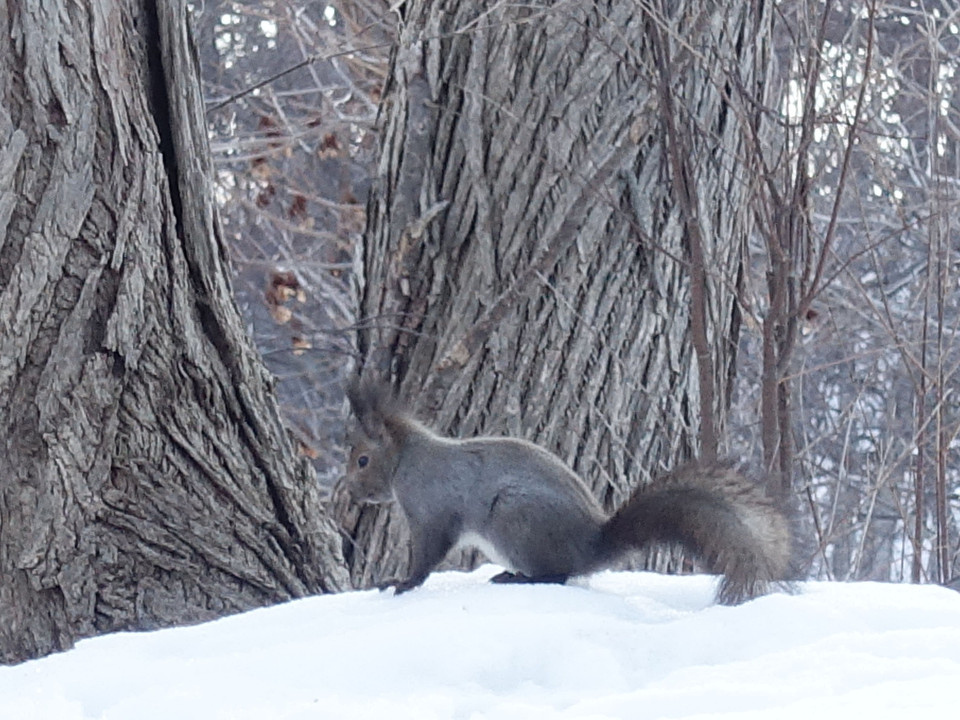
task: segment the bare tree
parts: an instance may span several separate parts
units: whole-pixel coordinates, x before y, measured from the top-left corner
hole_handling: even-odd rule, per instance
[[[955,284],[957,182],[960,97],[951,81],[960,71],[960,27],[952,3],[931,2],[921,7],[899,2],[809,3],[799,1],[779,4],[775,33],[781,102],[767,101],[763,118],[775,128],[752,158],[764,158],[754,203],[759,215],[745,294],[745,328],[735,426],[743,438],[755,427],[767,461],[802,488],[819,547],[811,556],[815,575],[845,579],[942,580],[957,572],[958,487],[956,438],[960,425],[951,396],[957,392],[958,299]]]
[[[744,137],[732,116],[726,79],[711,71],[720,60],[745,88],[762,88],[769,53],[769,17],[752,3],[614,2],[499,3],[414,0],[404,4],[401,30],[381,113],[383,151],[368,211],[360,348],[367,372],[399,379],[402,393],[438,430],[468,435],[485,432],[527,437],[555,451],[584,477],[607,507],[616,505],[630,489],[679,457],[717,452],[734,371],[739,328],[738,287],[752,218],[737,163]],[[366,583],[394,574],[403,563],[389,515],[352,509],[341,516],[358,543],[352,553],[354,579]]]
[[[212,190],[205,122],[183,2],[25,0],[0,6],[0,319],[0,656],[9,663],[70,646],[78,638],[112,630],[149,628],[192,621],[347,585],[337,536],[324,517],[316,481],[305,461],[294,453],[271,394],[272,382],[246,337],[232,297]]]
[[[356,302],[352,279],[355,251],[364,227],[366,200],[377,152],[374,124],[396,23],[386,0],[339,0],[335,2],[263,2],[259,0],[207,0],[195,21],[221,213],[232,262],[237,302],[269,370],[276,376],[283,417],[297,439],[299,450],[310,457],[326,491],[342,471],[343,379],[353,366]]]

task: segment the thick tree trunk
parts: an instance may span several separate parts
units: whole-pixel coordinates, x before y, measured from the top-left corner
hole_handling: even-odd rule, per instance
[[[346,585],[336,532],[324,521],[317,488],[308,466],[293,453],[271,395],[271,381],[244,334],[231,295],[210,183],[205,124],[183,2],[27,0],[0,6],[0,429],[0,657],[8,663],[67,647],[77,638],[112,630],[149,628],[197,620]]]
[[[409,1],[383,109],[383,154],[369,212],[362,307],[367,329],[360,337],[366,372],[401,379],[402,393],[437,430],[467,436],[483,432],[524,437],[552,449],[582,475],[608,508],[617,505],[630,489],[679,457],[697,454],[701,431],[705,452],[715,450],[728,402],[739,329],[737,297],[749,220],[746,188],[737,178],[740,134],[725,95],[733,85],[754,90],[764,69],[768,26],[754,3],[671,2],[655,10],[634,2],[510,4],[453,0]],[[351,559],[355,582],[395,574],[405,561],[389,515],[355,508],[344,513],[344,524],[355,526],[358,543]]]

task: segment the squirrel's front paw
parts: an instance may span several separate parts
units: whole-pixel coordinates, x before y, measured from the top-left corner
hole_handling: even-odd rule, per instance
[[[392,587],[395,595],[399,595],[408,591],[416,588],[423,584],[425,578],[414,577],[404,580],[399,580],[395,579],[379,584],[377,587],[382,591],[386,590]]]

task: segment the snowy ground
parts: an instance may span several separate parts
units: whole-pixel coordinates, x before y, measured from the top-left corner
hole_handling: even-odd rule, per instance
[[[488,565],[471,574],[434,574],[424,587],[400,597],[374,591],[313,598],[240,615],[200,626],[140,634],[120,634],[83,641],[72,651],[14,667],[0,667],[0,717],[4,720],[368,719],[442,719],[693,718],[782,719],[956,717],[960,693],[960,593],[931,586],[808,583],[796,595],[775,594],[734,608],[713,605],[713,580],[706,577],[669,577],[643,573],[603,573],[572,587],[489,585],[483,582],[497,570]]]

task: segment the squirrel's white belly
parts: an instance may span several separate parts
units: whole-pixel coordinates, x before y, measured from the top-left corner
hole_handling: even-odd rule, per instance
[[[499,551],[494,544],[484,537],[475,532],[467,532],[460,536],[456,545],[455,549],[460,550],[466,548],[475,548],[484,554],[488,560],[495,564],[499,565],[509,571],[514,572],[517,570],[510,561],[504,556]]]

